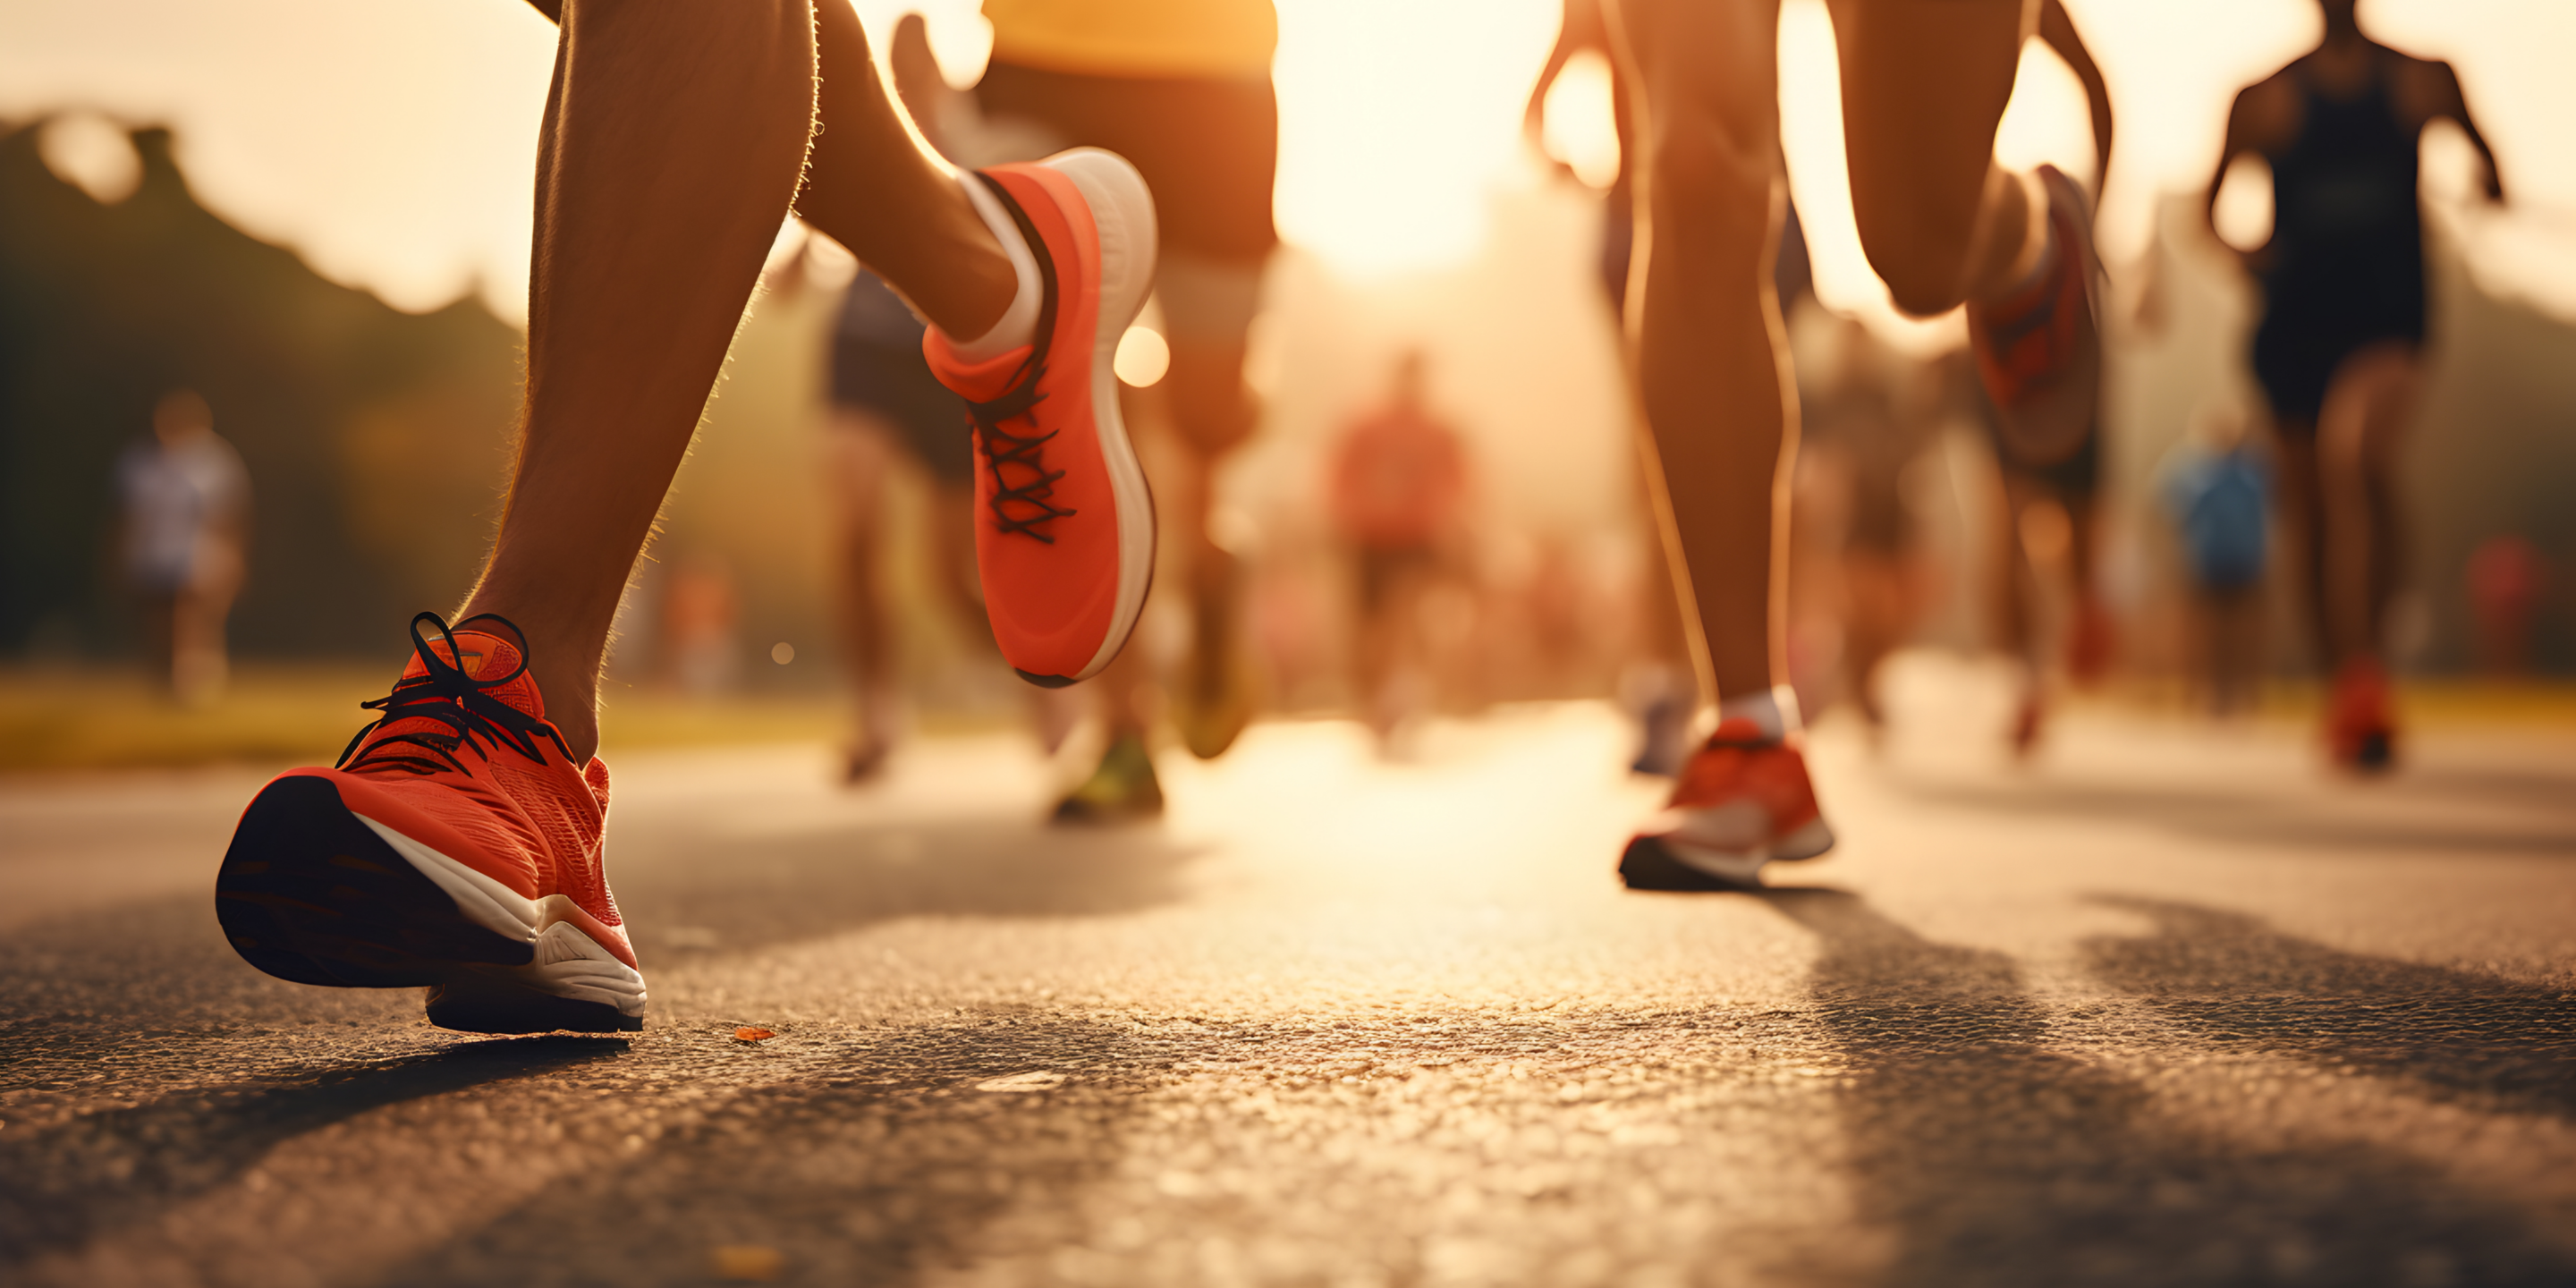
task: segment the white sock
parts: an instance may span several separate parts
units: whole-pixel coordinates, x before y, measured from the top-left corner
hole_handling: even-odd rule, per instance
[[[1017,293],[999,320],[983,335],[966,341],[950,335],[952,351],[969,363],[985,362],[1035,341],[1035,328],[1043,302],[1043,281],[1036,258],[1004,204],[976,177],[962,174],[958,179],[968,199],[1009,258],[1017,278]]]
[[[1769,740],[1777,741],[1803,729],[1794,689],[1787,685],[1776,685],[1769,689],[1721,700],[1718,706],[1719,720],[1744,719],[1753,721]]]

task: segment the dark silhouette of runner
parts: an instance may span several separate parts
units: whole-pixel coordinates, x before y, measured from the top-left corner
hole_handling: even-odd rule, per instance
[[[2283,497],[2291,524],[2304,535],[2302,579],[2323,659],[2335,677],[2326,730],[2336,762],[2363,770],[2391,764],[2395,738],[2380,634],[2400,572],[2400,520],[2393,470],[2420,385],[2420,353],[2429,329],[2417,164],[2420,134],[2435,119],[2453,120],[2485,162],[2485,193],[2504,198],[2493,155],[2470,116],[2456,72],[2446,63],[2412,57],[2371,40],[2356,22],[2356,0],[2318,0],[2326,30],[2319,46],[2236,96],[2204,210],[2212,215],[2227,170],[2240,156],[2260,156],[2272,169],[2275,226],[2266,244],[2239,254],[2263,290],[2265,309],[2253,341],[2253,370],[2269,398],[2281,449]]]

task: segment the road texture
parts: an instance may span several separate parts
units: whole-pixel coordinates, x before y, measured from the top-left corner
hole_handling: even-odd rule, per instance
[[[0,783],[0,1283],[53,1285],[814,1284],[849,1285],[1612,1285],[2571,1284],[2576,1260],[2576,734],[2427,731],[2394,780],[2359,785],[2322,774],[2296,730],[2081,715],[2032,768],[2003,762],[1992,707],[1917,702],[1887,747],[1828,727],[1815,754],[1844,847],[1760,896],[1630,895],[1609,878],[1618,845],[1657,793],[1617,772],[1624,735],[1603,708],[1548,707],[1433,731],[1416,763],[1381,765],[1349,725],[1266,724],[1218,764],[1166,760],[1173,812],[1161,828],[1063,832],[1038,825],[1051,770],[1010,738],[922,742],[872,791],[834,791],[821,747],[666,753],[620,763],[610,863],[653,989],[649,1028],[632,1038],[474,1039],[425,1027],[414,995],[309,989],[261,977],[228,952],[209,910],[214,860],[257,776],[238,771]]]

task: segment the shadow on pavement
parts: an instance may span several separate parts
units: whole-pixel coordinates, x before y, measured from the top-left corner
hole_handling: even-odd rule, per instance
[[[2250,916],[2186,904],[2122,896],[2097,896],[2093,902],[2147,916],[2157,929],[2151,937],[2093,937],[2082,947],[2095,974],[2166,1012],[2201,1040],[2239,1050],[2285,1053],[2410,1080],[2433,1092],[2492,1097],[2509,1108],[2576,1118],[2576,999],[2567,990],[2343,951],[2281,933]]]
[[[657,838],[652,855],[615,873],[619,895],[649,969],[653,956],[679,951],[762,950],[905,916],[1090,917],[1140,910],[1179,897],[1181,869],[1197,854],[1155,828],[1057,828],[1016,820],[873,825],[758,840]],[[675,849],[694,852],[678,863],[664,852]]]
[[[2002,814],[2096,822],[2115,821],[2148,824],[2196,838],[2251,844],[2372,853],[2426,851],[2543,856],[2562,859],[2576,854],[2576,816],[2557,825],[2477,827],[2331,813],[2331,803],[2218,791],[2138,785],[2115,786],[2053,781],[2042,784],[1948,782],[1892,777],[1895,787],[1920,802],[1973,808]],[[2576,778],[2561,782],[2569,798],[2576,798]]]
[[[2158,1113],[2142,1085],[2085,1061],[2042,1049],[2050,1024],[2004,954],[1927,942],[1846,893],[1778,890],[1760,898],[1823,940],[1812,989],[1819,1020],[1845,1066],[1842,1093],[1859,1220],[1894,1235],[1885,1283],[1986,1285],[2331,1283],[2336,1285],[2557,1284],[2576,1278],[2576,1260],[2537,1236],[2522,1213],[2460,1190],[2424,1166],[2363,1144],[2278,1149],[2245,1147]]]
[[[1164,1040],[1115,1026],[1050,1013],[963,1018],[953,1025],[881,1030],[788,1082],[748,1089],[685,1130],[668,1132],[643,1151],[586,1165],[506,1216],[426,1253],[387,1281],[392,1285],[695,1284],[719,1277],[711,1259],[719,1247],[762,1249],[776,1257],[775,1277],[790,1283],[896,1285],[997,1252],[987,1227],[1006,1210],[1031,1227],[1039,1250],[1080,1241],[1080,1215],[1066,1199],[1123,1158],[1122,1132],[1155,1068],[1214,1039]],[[1016,1089],[978,1090],[980,1084],[1017,1076]]]
[[[640,862],[610,868],[647,973],[705,951],[759,951],[912,915],[1023,917],[1103,915],[1146,907],[1178,897],[1180,871],[1195,854],[1151,829],[1095,830],[1051,829],[1033,823],[989,822],[858,829],[753,842],[659,838]],[[236,1041],[219,1032],[227,1024],[274,1026],[354,1023],[366,1029],[418,1017],[418,990],[321,989],[274,980],[242,961],[223,939],[211,911],[211,864],[208,891],[86,910],[21,928],[0,940],[0,1092],[76,1077],[103,1058],[124,1062],[128,1076],[203,1077],[186,1066],[185,1051]]]
[[[13,1124],[0,1139],[0,1272],[51,1251],[80,1246],[102,1233],[152,1220],[155,1213],[234,1178],[288,1140],[381,1107],[588,1062],[624,1052],[629,1044],[621,1039],[546,1037],[495,1041],[471,1041],[437,1054],[331,1072],[297,1085],[247,1090],[185,1092],[131,1108],[83,1115],[49,1130]]]

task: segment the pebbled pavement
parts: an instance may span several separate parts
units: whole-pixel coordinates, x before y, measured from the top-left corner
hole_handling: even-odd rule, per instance
[[[1607,874],[1655,788],[1619,775],[1624,734],[1606,710],[1546,707],[1434,731],[1418,763],[1380,765],[1347,725],[1262,725],[1221,763],[1164,760],[1174,812],[1161,828],[1064,832],[1039,826],[1051,769],[1013,739],[924,742],[881,788],[840,794],[819,747],[618,757],[611,868],[654,988],[650,1028],[631,1039],[472,1039],[423,1026],[416,996],[302,988],[261,977],[231,956],[207,909],[214,858],[258,776],[231,772],[0,783],[0,1284],[1697,1285],[2568,1284],[2576,1267],[2576,736],[2540,731],[2426,734],[2397,778],[2360,784],[2323,776],[2294,732],[2079,714],[2035,767],[2009,766],[1972,698],[1931,696],[1878,753],[1839,727],[1815,740],[1823,791],[1845,845],[1762,896],[1627,895]]]

